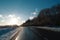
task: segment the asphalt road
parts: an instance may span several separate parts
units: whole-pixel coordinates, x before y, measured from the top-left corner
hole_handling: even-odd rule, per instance
[[[55,31],[53,31],[57,29],[53,28],[53,30],[49,29],[49,31],[47,27],[47,29],[45,28],[46,29],[42,28],[29,27],[21,27],[21,30],[15,40],[60,40],[60,31],[59,30]]]
[[[32,30],[32,28],[26,27],[22,27],[22,29],[19,34],[16,38],[15,40],[49,40],[41,35],[39,35],[37,31],[33,28],[35,30]]]

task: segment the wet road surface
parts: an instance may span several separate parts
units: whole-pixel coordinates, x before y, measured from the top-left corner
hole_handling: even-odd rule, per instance
[[[48,40],[40,35],[38,35],[37,31],[34,30],[33,32],[32,28],[26,27],[22,27],[22,29],[19,34],[15,40]],[[34,31],[35,31],[35,32],[34,33]]]
[[[37,28],[33,27],[35,28],[29,27],[22,27],[21,30],[15,40],[60,40],[60,31],[58,29],[57,32],[55,28],[54,27],[52,31],[52,29],[48,29],[44,28],[46,29],[42,28]],[[55,31],[54,32],[54,30],[55,30]]]

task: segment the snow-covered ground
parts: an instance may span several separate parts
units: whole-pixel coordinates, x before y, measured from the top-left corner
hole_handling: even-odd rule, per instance
[[[49,30],[56,31],[60,32],[60,27],[36,27],[39,28]]]
[[[0,29],[0,40],[10,40],[19,30],[23,30],[23,27],[20,27],[20,28],[2,28]],[[47,29],[47,30],[57,31],[60,32],[60,27],[56,28],[56,27],[36,27],[36,28]],[[7,32],[6,31],[7,31]],[[5,33],[6,32],[6,33]],[[3,34],[2,34],[3,33]]]
[[[1,33],[2,32],[3,34],[5,30],[6,31],[8,32],[6,33],[1,35],[0,36],[0,40],[10,40],[13,35],[18,31],[18,28],[3,28],[1,29],[0,30],[0,35]],[[3,30],[3,31],[2,31],[2,30]]]

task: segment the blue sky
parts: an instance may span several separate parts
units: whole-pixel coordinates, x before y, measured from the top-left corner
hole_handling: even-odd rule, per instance
[[[60,0],[0,0],[0,15],[3,15],[3,17],[14,14],[15,16],[16,14],[16,16],[21,18],[21,22],[23,20],[28,20],[26,19],[31,18],[37,15],[38,15],[38,13],[41,9],[48,8],[54,5],[59,4],[60,4]],[[1,16],[0,19],[1,20],[2,20]],[[1,23],[0,22],[0,24],[1,24]]]

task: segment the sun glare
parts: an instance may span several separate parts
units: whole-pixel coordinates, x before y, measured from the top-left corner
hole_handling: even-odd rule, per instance
[[[20,21],[18,18],[19,17],[14,16],[12,17],[10,17],[8,23],[8,25],[20,25],[21,22]]]
[[[18,22],[17,18],[11,18],[9,24],[12,25],[18,24]]]
[[[20,25],[24,22],[21,18],[20,16],[17,16],[13,14],[10,14],[7,16],[0,15],[1,21],[0,20],[0,25]]]

